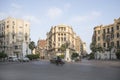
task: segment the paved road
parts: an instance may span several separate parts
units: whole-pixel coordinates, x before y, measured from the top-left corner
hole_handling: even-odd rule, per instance
[[[15,63],[17,62],[9,63],[0,63],[0,80],[120,80],[120,62],[112,61],[91,61],[83,60],[82,62],[74,63],[66,63],[65,65],[61,66],[57,66],[53,64],[51,64],[47,61],[36,61],[25,63]]]

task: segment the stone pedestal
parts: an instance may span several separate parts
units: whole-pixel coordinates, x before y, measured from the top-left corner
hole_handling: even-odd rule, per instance
[[[68,49],[66,49],[65,57],[65,61],[70,62],[71,60],[70,50]]]

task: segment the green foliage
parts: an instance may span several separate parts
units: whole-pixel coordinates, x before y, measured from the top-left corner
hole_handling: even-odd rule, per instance
[[[25,56],[27,57],[31,60],[38,59],[39,58],[39,54],[30,54]]]
[[[5,52],[0,52],[0,59],[8,57],[7,56],[7,54],[3,53]]]
[[[110,50],[114,47],[110,46],[109,46],[107,50],[108,51],[112,51]]]
[[[66,48],[65,44],[62,44],[60,48],[60,49],[63,53],[66,49]]]
[[[96,50],[97,51],[101,52],[102,50],[103,52],[103,48],[101,47],[97,47]]]
[[[117,59],[120,59],[120,51],[119,49],[116,53]]]
[[[90,48],[92,52],[96,52],[96,49],[95,42],[93,42],[90,44]]]
[[[94,53],[91,52],[89,55],[89,59],[94,59],[95,57],[94,58]]]
[[[65,55],[60,55],[59,57],[63,59],[64,59]]]
[[[68,49],[69,43],[67,41],[66,43],[61,45],[60,49],[62,52],[66,51],[67,47]]]
[[[71,56],[72,59],[75,59],[80,56],[79,55],[78,53],[73,53]]]
[[[33,52],[33,50],[35,47],[35,42],[33,41],[31,41],[29,45],[29,47]]]
[[[93,53],[95,53],[97,51],[102,52],[103,50],[103,48],[101,47],[97,47],[95,43],[96,42],[92,42],[90,45],[90,48]]]

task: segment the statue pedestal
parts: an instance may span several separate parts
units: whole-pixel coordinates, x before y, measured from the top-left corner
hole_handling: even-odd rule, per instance
[[[71,60],[70,50],[68,49],[66,49],[65,57],[65,61],[70,62]]]

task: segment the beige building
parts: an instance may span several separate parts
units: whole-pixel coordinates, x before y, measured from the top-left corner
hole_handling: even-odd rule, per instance
[[[86,56],[88,53],[87,52],[86,43],[84,41],[82,44],[82,49],[80,50],[82,50],[81,54],[82,56]]]
[[[81,44],[82,42],[79,36],[77,36],[75,32],[73,30],[71,26],[69,26],[61,24],[62,25],[53,26],[50,31],[50,32],[47,33],[47,49],[51,57],[51,55],[60,55],[64,53],[61,53],[60,48],[62,44],[68,43],[69,44],[69,48],[75,51],[80,54],[81,52]]]
[[[8,56],[16,56],[20,58],[25,56],[25,55],[30,53],[29,47],[30,37],[30,26],[29,22],[19,19],[14,19],[16,18],[7,17],[9,18],[0,21],[0,51],[5,51],[3,52],[7,53]]]
[[[95,42],[96,47],[101,47],[105,50],[108,50],[110,48],[120,49],[120,18],[116,19],[115,19],[113,24],[111,24],[103,26],[104,25],[97,26],[94,28],[94,32],[92,40],[92,42]]]
[[[97,46],[100,46],[104,48],[108,48],[109,46],[119,48],[120,46],[120,17],[119,19],[115,19],[113,24],[108,25],[104,26],[102,25],[98,26],[97,25],[94,29],[93,41],[95,41]]]

